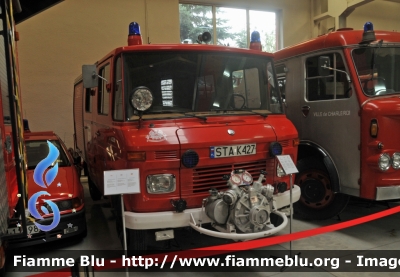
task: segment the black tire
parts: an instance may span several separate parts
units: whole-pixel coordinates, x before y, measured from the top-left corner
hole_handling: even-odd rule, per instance
[[[327,170],[322,160],[320,160],[316,157],[308,157],[298,161],[297,166],[299,173],[297,174],[295,183],[301,188],[301,198],[294,205],[294,214],[301,219],[310,220],[323,220],[331,218],[340,214],[345,209],[350,198],[349,196],[341,193],[334,193],[330,178]]]
[[[97,201],[101,199],[102,195],[101,193],[91,179],[89,175],[88,177],[88,181],[89,191],[91,197],[93,201]]]

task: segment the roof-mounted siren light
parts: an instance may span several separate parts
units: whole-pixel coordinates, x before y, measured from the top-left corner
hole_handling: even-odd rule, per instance
[[[262,47],[260,37],[260,33],[258,31],[254,31],[251,33],[250,48],[250,49],[255,50],[262,51]]]
[[[372,22],[367,22],[364,24],[364,28],[363,37],[361,43],[369,43],[376,40],[375,34]]]
[[[211,41],[211,33],[206,31],[206,32],[203,33],[199,35],[198,36],[198,37],[197,41],[200,45],[203,41],[206,45],[207,44]]]
[[[140,31],[140,27],[138,23],[137,22],[133,22],[129,24],[129,29],[128,42],[128,46],[135,45],[142,45],[142,40]]]

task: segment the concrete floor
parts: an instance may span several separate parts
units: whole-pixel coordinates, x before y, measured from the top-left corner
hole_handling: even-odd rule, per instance
[[[309,250],[395,250],[400,249],[400,242],[399,223],[400,215],[399,213],[352,227],[294,241],[275,245],[261,249],[266,251],[279,250],[288,250],[292,246],[292,253]],[[82,240],[73,239],[60,241],[55,244],[49,244],[44,247],[38,247],[38,257],[56,257],[59,250],[121,250],[122,246],[116,235],[115,218],[106,200],[94,202],[90,198],[87,186],[86,178],[82,177],[82,181],[85,188],[86,214],[88,229],[88,236]],[[380,203],[368,202],[352,199],[346,209],[340,216],[341,221],[336,218],[324,221],[307,222],[294,219],[292,225],[292,233],[302,231],[346,221],[377,212],[386,210],[387,206]],[[291,268],[281,272],[251,272],[252,276],[294,276],[298,277],[309,276],[374,276],[378,273],[352,272],[331,272],[327,267],[323,267],[318,270],[299,268]],[[185,239],[172,244],[173,250],[179,250],[178,243],[182,248],[200,247],[204,245],[205,240],[209,246],[226,242],[216,239],[211,239],[202,235],[192,233],[193,237],[189,236]],[[145,273],[130,273],[130,276],[187,276],[189,273],[169,272],[149,272]],[[14,266],[8,264],[6,277],[13,277],[29,276],[37,274],[32,272],[28,273],[19,272]],[[125,271],[121,270],[120,272],[96,272],[95,276],[114,277],[127,276]],[[227,276],[225,272],[191,272],[190,276]],[[257,250],[245,251],[245,257],[258,257]],[[229,276],[244,276],[245,272],[229,272]],[[399,272],[386,272],[384,276],[398,276]],[[281,234],[289,234],[289,223]],[[341,257],[347,255],[347,252],[340,252]],[[58,276],[57,273],[49,276]],[[48,250],[39,250],[45,248]],[[269,252],[261,252],[264,254]]]

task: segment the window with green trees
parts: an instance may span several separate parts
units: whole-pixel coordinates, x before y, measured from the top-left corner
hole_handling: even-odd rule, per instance
[[[246,9],[220,7],[209,5],[183,4],[179,4],[180,16],[180,37],[182,43],[198,43],[198,36],[207,31],[212,35],[211,44],[222,45],[244,48],[248,48],[251,32],[258,31],[260,34],[263,51],[272,52],[277,50],[276,12],[259,11]]]

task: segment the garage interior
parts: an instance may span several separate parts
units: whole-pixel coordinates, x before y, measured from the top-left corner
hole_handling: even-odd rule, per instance
[[[128,23],[135,21],[140,25],[144,44],[181,43],[179,4],[191,4],[270,12],[275,14],[276,34],[276,50],[284,48],[341,28],[362,29],[365,22],[372,21],[376,30],[400,31],[400,23],[398,16],[400,9],[400,0],[250,0],[246,1],[232,0],[199,0],[193,1],[165,0],[119,0],[115,1],[99,0],[70,0],[66,1],[37,1],[45,3],[38,9],[29,6],[29,1],[21,1],[22,9],[30,11],[16,20],[19,35],[18,48],[23,109],[24,118],[28,119],[31,131],[43,131],[52,130],[60,136],[68,147],[74,147],[73,98],[73,83],[76,77],[81,74],[82,64],[93,64],[112,49],[127,44]],[[277,244],[257,250],[293,250],[295,253],[307,250],[353,250],[361,252],[367,250],[397,250],[400,246],[400,242],[398,222],[400,215],[395,214],[351,227],[286,243]],[[105,248],[109,250],[121,250],[122,246],[115,227],[115,212],[106,199],[95,201],[91,200],[88,188],[87,177],[82,176],[81,181],[85,191],[86,216],[88,231],[87,238],[66,240],[41,246],[40,256],[55,256],[59,250],[101,250]],[[337,217],[321,221],[303,221],[296,218],[280,233],[296,232],[336,224],[385,210],[397,203],[376,202],[351,198],[347,208]],[[214,245],[228,242],[196,234],[195,238],[191,237],[194,231],[185,230],[181,238],[167,243],[166,247],[172,251]],[[281,272],[251,272],[258,276],[288,275],[293,274],[300,276],[366,276],[366,272],[329,272],[329,269],[314,272],[299,268]],[[153,272],[147,274],[157,276],[180,276],[184,274],[194,276],[226,276],[224,272],[195,272],[187,273],[171,272],[165,273]],[[7,276],[12,277],[26,276],[36,274],[19,272],[9,266],[7,270]],[[125,276],[125,271],[119,272],[99,272],[94,276]],[[229,272],[234,276],[241,276],[244,272]],[[254,256],[254,250],[249,250],[248,257]],[[386,273],[389,277],[397,273]]]

